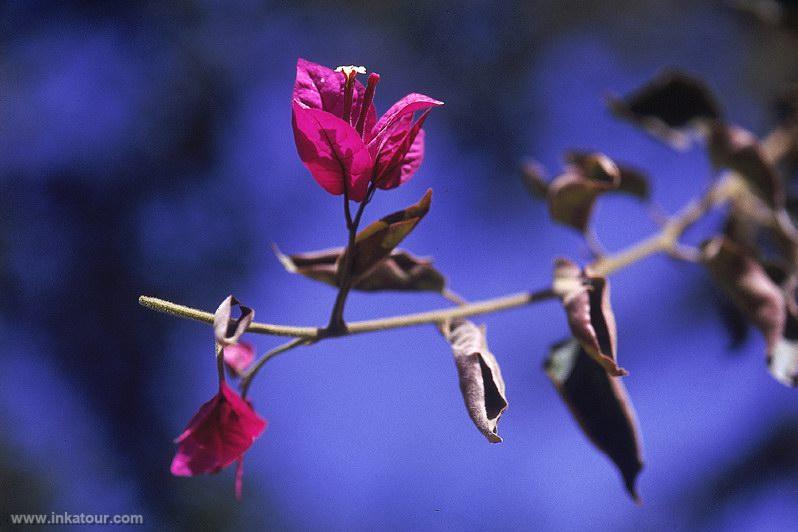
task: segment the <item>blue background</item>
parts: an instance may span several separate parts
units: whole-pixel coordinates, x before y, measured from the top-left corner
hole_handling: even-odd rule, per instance
[[[135,302],[139,294],[150,294],[211,310],[230,292],[255,308],[260,321],[306,325],[325,323],[335,290],[285,273],[270,251],[272,241],[289,253],[341,245],[345,240],[341,201],[318,188],[296,157],[290,126],[290,94],[298,55],[328,65],[361,64],[382,74],[376,101],[380,112],[405,93],[418,91],[447,102],[427,120],[427,157],[415,178],[397,191],[379,192],[367,211],[367,221],[407,205],[433,187],[433,208],[403,247],[434,258],[454,289],[470,300],[545,286],[557,255],[585,261],[588,253],[575,232],[549,222],[544,205],[528,197],[518,176],[522,158],[533,155],[556,175],[566,148],[596,149],[650,172],[656,201],[672,212],[706,185],[712,172],[701,149],[678,153],[611,117],[601,99],[608,90],[625,94],[666,66],[678,66],[707,79],[734,122],[763,135],[772,124],[769,101],[798,70],[797,35],[768,27],[714,2],[461,2],[283,3],[194,1],[145,7],[138,4],[11,2],[0,8],[0,333],[4,341],[0,362],[0,510],[8,512],[141,513],[149,529],[299,529],[794,530],[798,499],[798,406],[794,392],[774,382],[764,369],[762,339],[754,334],[733,353],[715,307],[717,298],[702,270],[657,256],[613,276],[613,302],[619,325],[619,359],[632,374],[625,381],[642,425],[646,466],[638,481],[644,507],[632,505],[612,464],[583,437],[540,368],[548,346],[568,334],[561,309],[550,303],[483,317],[492,350],[501,362],[510,405],[499,426],[505,443],[489,446],[465,414],[449,349],[431,326],[326,341],[270,362],[252,388],[252,400],[271,425],[247,455],[244,501],[234,501],[232,471],[190,480],[169,476],[174,439],[199,405],[214,394],[215,371],[210,328],[146,311]],[[643,208],[631,198],[603,198],[595,215],[596,228],[606,246],[616,250],[656,230]],[[440,307],[444,302],[432,295],[354,293],[346,309],[351,320]],[[687,236],[695,243],[717,228],[709,221]],[[261,353],[277,343],[272,337],[252,337]]]

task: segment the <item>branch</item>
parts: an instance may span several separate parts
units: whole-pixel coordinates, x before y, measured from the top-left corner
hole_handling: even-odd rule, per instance
[[[213,324],[214,318],[213,313],[207,312],[154,297],[146,296],[139,296],[139,304],[149,309],[179,317],[206,323]],[[318,335],[318,329],[314,327],[301,327],[269,324],[253,322],[247,330],[250,332],[278,336],[283,336],[309,338],[316,338]]]
[[[291,336],[308,340],[318,340],[326,337],[343,336],[427,324],[438,324],[448,320],[495,312],[523,306],[555,297],[550,288],[535,292],[525,292],[479,301],[456,307],[370,320],[347,323],[347,329],[336,334],[328,334],[324,328],[277,325],[255,322],[248,327],[247,332],[280,336]],[[153,297],[140,296],[139,302],[142,306],[161,312],[206,323],[213,323],[214,314]]]
[[[680,256],[683,250],[679,240],[685,231],[699,220],[710,210],[725,203],[737,194],[743,191],[745,186],[734,173],[729,172],[707,191],[703,197],[689,203],[681,211],[666,222],[661,231],[619,252],[601,257],[587,266],[591,273],[602,276],[608,276],[617,271],[653,254],[663,252],[669,253],[675,256]]]

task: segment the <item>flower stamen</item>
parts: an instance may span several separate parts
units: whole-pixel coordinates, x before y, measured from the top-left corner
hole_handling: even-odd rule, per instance
[[[371,73],[368,78],[367,85],[361,106],[360,114],[357,121],[356,130],[359,135],[363,138],[363,133],[365,121],[368,110],[372,104],[377,84],[380,78],[379,74],[375,73]]]
[[[354,89],[354,84],[357,74],[366,72],[365,67],[359,66],[361,67],[349,65],[351,66],[338,66],[335,70],[344,74],[345,78],[344,99],[343,120],[348,123],[351,123],[351,112]]]

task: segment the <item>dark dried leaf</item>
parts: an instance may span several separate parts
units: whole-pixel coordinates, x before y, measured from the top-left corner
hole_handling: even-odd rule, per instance
[[[769,277],[763,267],[740,247],[726,237],[718,237],[702,244],[702,259],[716,283],[719,285],[737,307],[764,336],[769,350],[773,349],[783,334],[786,316],[786,307],[782,292]]]
[[[583,232],[587,229],[595,200],[601,193],[617,188],[620,183],[620,172],[614,162],[602,154],[596,153],[578,154],[576,158],[570,160],[565,173],[557,177],[549,184],[547,196],[550,216],[555,220]]]
[[[726,219],[723,232],[726,237],[742,248],[744,252],[765,266],[772,279],[779,269],[783,272],[777,276],[787,276],[798,264],[798,250],[790,235],[785,232],[785,226],[781,224],[774,224],[772,212],[757,197],[750,195],[743,195],[736,198],[733,202]],[[782,284],[777,279],[775,284]]]
[[[672,70],[662,72],[642,87],[623,98],[609,97],[608,104],[616,116],[630,121],[642,127],[652,135],[678,148],[686,148],[690,142],[686,131],[704,121],[718,119],[721,115],[720,108],[713,94],[703,82],[684,73]]]
[[[273,250],[276,256],[288,273],[298,274],[319,281],[332,286],[338,286],[336,278],[337,276],[338,262],[344,250],[342,247],[310,252],[288,255],[283,254],[275,244]]]
[[[442,332],[452,348],[459,379],[460,388],[470,417],[476,426],[491,443],[498,443],[503,440],[498,434],[498,422],[503,412],[508,406],[505,395],[505,385],[496,359],[487,346],[485,329],[467,320],[459,320],[442,325]]]
[[[767,159],[756,137],[745,129],[716,122],[712,124],[708,141],[708,148],[710,159],[715,167],[719,169],[724,168],[735,171],[744,178],[754,192],[758,195],[771,207],[780,208],[784,203],[784,194],[783,185],[773,165]]]
[[[650,190],[648,177],[641,171],[628,165],[615,163],[619,179],[618,187],[607,191],[622,192],[627,193],[643,200],[650,200]],[[576,151],[570,151],[566,156],[566,161],[584,165],[587,161],[589,163],[590,159],[600,154]],[[616,172],[610,168],[608,172],[613,174]]]
[[[544,167],[536,161],[532,160],[526,160],[522,166],[522,180],[527,189],[533,197],[540,198],[546,198],[548,191],[548,185],[547,174]]]
[[[225,298],[217,309],[214,316],[214,331],[217,343],[225,346],[236,344],[254,319],[254,310],[239,303],[240,302],[231,295]],[[239,307],[240,315],[236,318],[232,317],[233,307]]]
[[[355,253],[351,273],[356,279],[368,273],[390,254],[415,227],[427,213],[430,207],[432,191],[428,190],[419,202],[403,210],[395,212],[373,223],[358,233],[355,243]]]
[[[650,200],[650,189],[648,177],[641,171],[635,168],[625,165],[619,165],[620,175],[620,183],[617,191],[627,193],[646,201]]]
[[[609,281],[602,277],[588,275],[576,265],[566,259],[558,259],[555,263],[553,289],[562,301],[572,334],[577,338],[585,350],[612,376],[626,376],[628,372],[617,365],[616,357],[617,330],[614,314],[611,310]]]
[[[627,490],[634,500],[639,503],[639,498],[635,487],[636,479],[643,466],[642,453],[636,416],[622,381],[609,375],[584,349],[575,338],[552,346],[544,365],[544,369],[583,431],[592,442],[613,461],[620,471]]]
[[[446,284],[446,279],[440,272],[433,267],[430,260],[416,257],[406,251],[394,250],[388,258],[384,260],[375,268],[364,276],[360,277],[354,286],[355,290],[370,291],[387,290],[410,291],[427,291],[442,292]]]
[[[445,277],[433,267],[430,260],[417,257],[406,251],[395,249],[388,258],[382,261],[368,273],[358,279],[353,289],[363,291],[397,290],[402,291],[428,291],[441,292],[446,285]],[[286,256],[275,247],[275,253],[288,272],[302,275],[333,286],[338,286],[336,273],[344,248],[339,248]]]

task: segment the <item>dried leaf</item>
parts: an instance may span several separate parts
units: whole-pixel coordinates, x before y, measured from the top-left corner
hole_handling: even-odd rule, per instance
[[[637,197],[642,200],[648,201],[651,195],[649,181],[648,177],[641,171],[628,165],[619,165],[620,175],[620,183],[617,191],[627,193]]]
[[[774,166],[768,161],[756,137],[745,129],[716,122],[711,127],[708,142],[708,148],[710,159],[715,167],[719,169],[724,168],[733,170],[743,177],[753,191],[763,199],[770,207],[778,208],[784,205],[784,193],[783,186]]]
[[[440,292],[444,289],[446,282],[445,277],[433,267],[430,260],[417,257],[404,250],[394,249],[389,257],[385,259],[369,272],[358,279],[353,289],[363,291],[397,290],[402,291],[429,291]],[[341,258],[344,248],[337,248],[287,256],[283,254],[275,246],[275,253],[287,271],[305,276],[338,287],[337,276],[338,262]]]
[[[419,202],[403,210],[395,212],[373,223],[358,233],[355,243],[355,253],[351,272],[355,279],[366,274],[383,260],[388,257],[396,246],[410,233],[426,214],[430,207],[432,192],[430,188]],[[345,263],[342,258],[341,264]]]
[[[702,244],[702,259],[713,278],[750,322],[760,330],[764,336],[769,350],[774,348],[783,334],[786,316],[786,307],[782,292],[769,277],[763,267],[740,247],[730,240],[722,236]]]
[[[337,287],[336,275],[338,266],[337,264],[342,254],[344,248],[338,248],[288,255],[283,254],[276,245],[273,245],[273,250],[276,256],[285,269],[290,273],[297,274]]]
[[[620,172],[614,162],[602,154],[596,153],[580,154],[577,158],[570,160],[565,173],[557,177],[549,184],[547,196],[550,216],[555,220],[583,232],[587,229],[595,200],[603,192],[617,188],[620,183]]]
[[[527,189],[533,197],[540,198],[546,198],[548,191],[548,187],[547,174],[544,167],[538,162],[533,160],[526,160],[522,166],[522,176],[523,182]]]
[[[798,250],[790,235],[785,232],[785,226],[780,224],[773,224],[773,218],[772,213],[758,197],[747,194],[735,198],[728,213],[725,223],[723,233],[726,237],[742,248],[746,253],[763,265],[770,265],[768,273],[775,273],[778,267],[785,273],[792,271],[798,263]]]
[[[485,328],[466,320],[458,320],[442,325],[442,332],[452,348],[459,379],[460,388],[470,417],[476,426],[491,443],[499,443],[503,440],[498,434],[498,421],[508,405],[505,395],[505,385],[496,359],[487,346]]]
[[[643,466],[642,453],[636,416],[622,381],[609,375],[584,349],[575,338],[552,346],[548,357],[544,364],[544,369],[583,431],[592,442],[613,461],[620,471],[627,490],[634,500],[639,503],[639,498],[635,487],[636,479]]]
[[[585,350],[612,376],[626,376],[628,372],[617,365],[616,358],[617,331],[614,314],[611,308],[609,282],[603,277],[588,275],[567,259],[559,259],[555,262],[553,290],[561,298],[572,334],[577,338]]]
[[[623,98],[611,97],[607,100],[610,108],[615,115],[639,125],[652,135],[679,149],[687,148],[691,140],[687,131],[704,121],[718,119],[721,115],[720,108],[713,94],[703,82],[684,73],[672,70],[667,70],[662,72],[642,87]]]
[[[216,339],[218,343],[224,346],[236,344],[254,319],[254,310],[239,303],[240,302],[231,295],[225,298],[215,312],[213,325]],[[232,311],[233,307],[239,307],[240,313],[239,318],[232,318]]]
[[[615,162],[619,177],[619,182],[618,187],[607,191],[621,192],[630,194],[642,200],[646,200],[650,199],[650,194],[649,179],[642,171],[627,165]],[[572,151],[566,155],[566,160],[570,162],[584,161],[598,155],[586,152]]]

